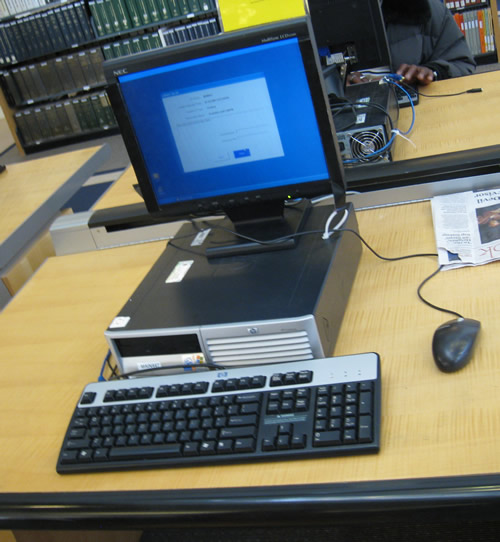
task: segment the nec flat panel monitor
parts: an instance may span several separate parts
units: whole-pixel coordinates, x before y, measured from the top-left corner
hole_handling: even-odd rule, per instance
[[[383,16],[379,0],[308,0],[309,11],[318,47],[328,49],[330,54],[341,53],[347,57],[350,70],[362,70],[380,67],[391,67],[391,58]]]
[[[276,237],[281,231],[279,225],[288,223],[285,201],[334,193],[336,205],[344,203],[345,187],[343,171],[316,48],[307,17],[236,32],[105,62],[105,71],[109,84],[109,96],[148,210],[153,216],[174,219],[214,215],[220,211],[228,216],[236,230]]]

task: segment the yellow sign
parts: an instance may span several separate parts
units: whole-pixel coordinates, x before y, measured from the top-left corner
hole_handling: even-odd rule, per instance
[[[304,0],[219,0],[218,2],[224,31],[230,31],[266,23],[303,16],[306,14],[304,4]]]

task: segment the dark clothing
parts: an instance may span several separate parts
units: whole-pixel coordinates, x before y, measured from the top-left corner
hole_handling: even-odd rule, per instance
[[[392,58],[392,70],[396,71],[401,64],[413,64],[427,67],[438,73],[438,79],[443,79],[471,74],[475,69],[475,62],[463,35],[449,11],[440,0],[383,0],[382,6]]]

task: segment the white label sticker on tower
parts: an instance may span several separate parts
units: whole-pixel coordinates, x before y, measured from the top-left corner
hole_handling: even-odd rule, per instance
[[[199,232],[194,239],[191,244],[191,246],[201,246],[210,232],[211,231],[210,227]]]
[[[121,328],[125,327],[128,323],[130,321],[130,317],[124,316],[121,316],[114,318],[109,327],[110,329]]]
[[[165,283],[172,283],[181,282],[184,278],[187,273],[194,262],[194,260],[187,260],[185,261],[179,261],[173,270],[167,278]]]

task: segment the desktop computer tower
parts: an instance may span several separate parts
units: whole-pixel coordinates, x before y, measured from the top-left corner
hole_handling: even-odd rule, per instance
[[[178,372],[202,362],[224,367],[319,358],[331,355],[335,344],[356,272],[361,253],[361,241],[351,232],[340,232],[323,241],[319,233],[302,236],[295,248],[246,255],[207,259],[201,247],[191,245],[197,231],[192,224],[186,224],[180,230],[105,332],[105,336],[122,372],[154,370],[165,373],[172,364]],[[303,231],[322,231],[332,208],[320,205],[310,208]],[[344,227],[358,231],[354,209],[349,204],[349,217]]]
[[[375,81],[346,87],[344,96],[347,101],[345,105],[335,104],[333,110],[334,121],[342,159],[353,165],[387,162],[391,160],[390,149],[380,154],[372,156],[383,148],[389,141],[391,137],[391,129],[397,127],[398,109],[395,91],[390,84],[381,84]],[[355,108],[349,105],[357,104]]]

